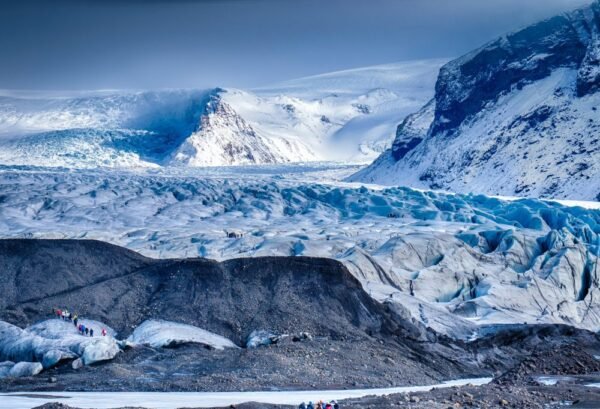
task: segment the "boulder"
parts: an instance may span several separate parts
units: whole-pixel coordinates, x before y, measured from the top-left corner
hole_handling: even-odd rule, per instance
[[[42,363],[37,362],[18,362],[11,368],[8,374],[9,377],[24,377],[33,376],[39,374],[43,369]]]

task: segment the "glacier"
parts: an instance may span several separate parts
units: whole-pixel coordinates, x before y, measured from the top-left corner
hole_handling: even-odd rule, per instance
[[[468,340],[489,326],[514,323],[563,323],[592,330],[600,330],[598,271],[600,210],[590,202],[588,208],[535,199],[510,199],[419,190],[401,187],[364,186],[339,182],[334,179],[356,169],[313,165],[304,169],[264,168],[212,168],[193,171],[142,170],[126,172],[21,168],[5,168],[0,171],[0,233],[1,237],[100,239],[155,257],[206,257],[218,260],[249,256],[298,255],[327,257],[342,261],[376,300],[392,305],[437,332]],[[239,233],[232,238],[227,232],[233,228]]]

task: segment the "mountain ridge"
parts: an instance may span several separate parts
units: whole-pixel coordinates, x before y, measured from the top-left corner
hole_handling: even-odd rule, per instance
[[[548,19],[519,31],[501,37],[443,66],[436,83],[436,94],[433,100],[399,126],[392,148],[381,155],[373,164],[350,177],[349,181],[368,182],[388,185],[404,184],[416,187],[509,196],[527,196],[590,200],[600,200],[600,183],[596,177],[600,172],[600,128],[596,111],[600,101],[598,90],[600,82],[599,54],[600,2],[596,1],[588,7]]]
[[[294,80],[273,86],[250,90],[216,88],[205,90],[183,90],[95,93],[89,96],[77,95],[64,98],[57,96],[0,96],[0,163],[7,165],[34,165],[76,167],[96,167],[228,166],[320,161],[369,162],[391,143],[395,123],[432,96],[434,79],[442,60],[424,60],[355,69]]]

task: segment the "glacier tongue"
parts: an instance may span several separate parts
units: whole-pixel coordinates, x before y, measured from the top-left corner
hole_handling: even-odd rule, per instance
[[[38,237],[102,239],[156,257],[207,257],[220,260],[246,256],[284,255],[322,256],[341,260],[377,300],[402,305],[415,320],[440,332],[468,338],[481,326],[503,323],[564,323],[593,330],[600,330],[600,307],[593,301],[598,295],[598,259],[600,228],[600,211],[533,199],[505,200],[479,195],[457,195],[401,188],[372,189],[336,183],[298,182],[295,175],[273,176],[267,168],[263,174],[236,169],[175,173],[165,172],[133,173],[76,171],[6,170],[0,172],[3,195],[0,201],[0,234],[4,237]]]

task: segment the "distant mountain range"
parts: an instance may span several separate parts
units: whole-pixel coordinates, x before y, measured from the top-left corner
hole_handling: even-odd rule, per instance
[[[600,0],[588,7],[555,17],[502,37],[442,67],[435,88],[435,97],[420,110],[406,118],[398,127],[394,143],[373,164],[349,178],[354,181],[489,194],[600,200]]]
[[[339,72],[290,81],[276,86],[248,91],[218,88],[201,91],[107,92],[73,97],[55,96],[8,96],[0,97],[0,164],[81,167],[196,166],[216,166],[321,161],[369,163],[392,144],[396,124],[433,96],[433,87],[438,70],[445,61],[431,60],[386,65]]]

